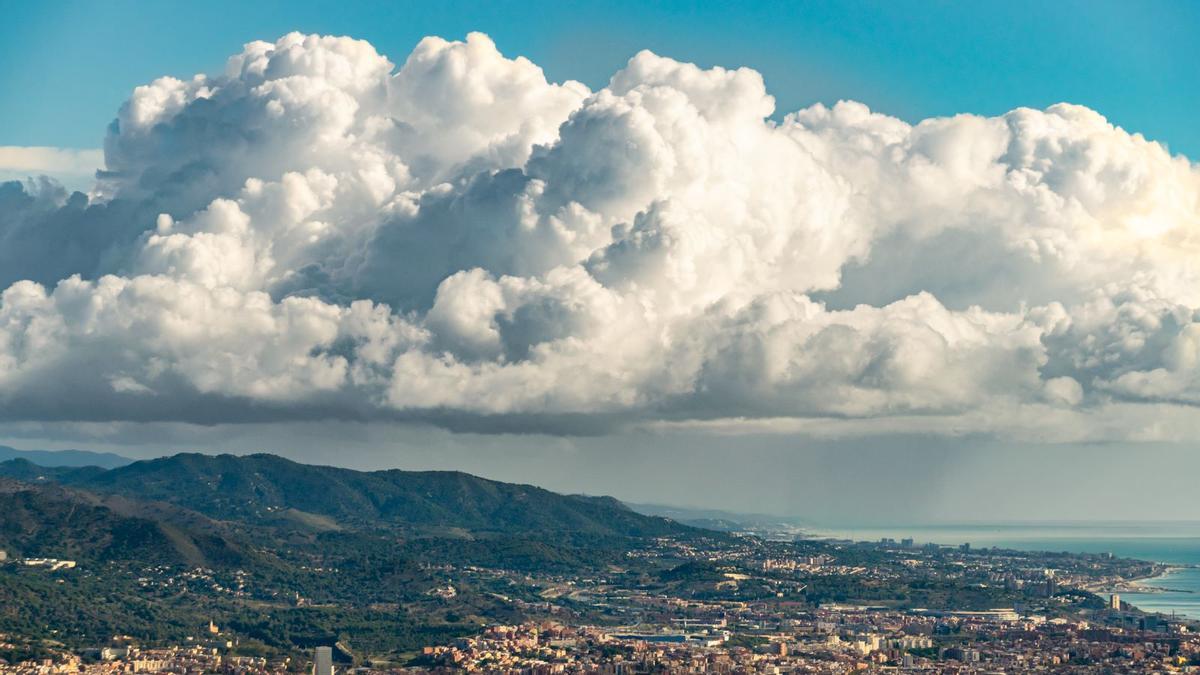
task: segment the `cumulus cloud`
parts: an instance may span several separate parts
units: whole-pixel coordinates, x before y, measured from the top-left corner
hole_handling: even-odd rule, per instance
[[[852,102],[806,108],[774,120],[774,100],[753,70],[704,69],[641,51],[598,92],[577,82],[551,83],[528,59],[504,57],[488,37],[476,32],[460,43],[427,37],[398,67],[362,40],[294,34],[244,46],[220,74],[160,79],[136,89],[109,128],[95,187],[86,197],[46,181],[0,185],[0,407],[10,419],[234,421],[317,417],[422,419],[459,429],[593,431],[631,423],[671,424],[720,420],[952,420],[991,431],[1144,406],[1147,415],[1200,402],[1200,168],[1079,105],[934,119],[911,125]]]
[[[103,164],[103,155],[100,150],[88,149],[84,150],[37,146],[0,146],[0,171],[17,173],[24,172],[31,174],[92,174]]]
[[[103,165],[104,160],[102,151],[97,149],[77,149],[37,146],[0,146],[0,182],[29,180],[36,176],[48,176],[71,189],[87,190],[94,181],[96,171]]]

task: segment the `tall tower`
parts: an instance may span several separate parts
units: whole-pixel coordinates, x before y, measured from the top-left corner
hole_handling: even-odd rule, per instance
[[[333,675],[332,656],[332,651],[331,647],[325,646],[320,646],[315,649],[314,658],[313,675]]]
[[[1119,611],[1121,608],[1121,601],[1119,595],[1114,593],[1110,595],[1109,608],[1113,610]]]

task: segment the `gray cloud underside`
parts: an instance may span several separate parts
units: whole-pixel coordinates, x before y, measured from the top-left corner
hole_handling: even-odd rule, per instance
[[[908,124],[851,102],[807,108],[771,122],[775,104],[754,70],[705,70],[642,51],[595,93],[576,82],[553,84],[527,59],[507,59],[480,33],[456,43],[428,37],[398,68],[363,41],[291,34],[274,43],[252,42],[218,75],[159,79],[132,92],[104,141],[104,166],[90,195],[70,194],[50,181],[0,184],[0,418],[12,420],[178,420],[204,423],[317,418],[421,420],[463,430],[598,433],[627,424],[708,420],[938,418],[1019,426],[1039,415],[1101,415],[1113,405],[1146,404],[1147,426],[1162,407],[1200,404],[1200,169],[1156,143],[1114,127],[1093,110],[1064,104],[989,118],[963,115]]]

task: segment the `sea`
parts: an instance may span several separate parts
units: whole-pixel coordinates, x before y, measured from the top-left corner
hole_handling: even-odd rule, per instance
[[[927,543],[954,545],[969,543],[974,547],[996,547],[1020,550],[1083,553],[1111,553],[1118,556],[1182,566],[1163,576],[1141,582],[1164,590],[1157,592],[1135,593],[1121,592],[1121,599],[1145,611],[1177,615],[1200,620],[1200,522],[1135,522],[1089,523],[1026,523],[931,525],[911,527],[833,528],[809,533],[815,535],[874,542],[884,537],[899,539],[910,537],[918,544]]]

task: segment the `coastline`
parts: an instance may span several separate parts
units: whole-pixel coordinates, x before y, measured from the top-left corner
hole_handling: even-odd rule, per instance
[[[1136,611],[1161,616],[1170,616],[1184,620],[1194,625],[1200,624],[1200,616],[1194,611],[1177,612],[1173,609],[1168,612],[1165,607],[1155,607],[1157,596],[1178,596],[1178,594],[1195,595],[1195,590],[1184,588],[1175,588],[1160,584],[1169,583],[1170,578],[1188,570],[1194,571],[1200,569],[1198,565],[1177,565],[1165,565],[1157,574],[1130,580],[1112,592],[1123,593],[1123,601]]]
[[[1146,594],[1171,593],[1194,593],[1194,590],[1174,588],[1148,583],[1154,581],[1164,581],[1186,570],[1200,568],[1198,565],[1162,564],[1161,568],[1156,574],[1130,579],[1123,585],[1127,587],[1124,592]]]
[[[1145,523],[1134,527],[1128,523],[1105,524],[1075,523],[1035,524],[1005,523],[923,526],[897,526],[870,528],[813,528],[807,533],[815,538],[847,539],[853,541],[878,541],[881,537],[906,538],[948,546],[947,542],[969,542],[973,546],[1044,552],[1054,551],[1105,554],[1145,563],[1140,576],[1109,576],[1106,580],[1092,579],[1080,588],[1098,595],[1120,594],[1127,607],[1143,613],[1183,617],[1200,628],[1200,521],[1184,523]]]
[[[1155,572],[1151,574],[1122,580],[1115,584],[1100,585],[1092,592],[1123,593],[1156,593],[1167,592],[1171,590],[1160,586],[1150,585],[1150,581],[1166,579],[1179,570],[1190,566],[1156,563]]]

